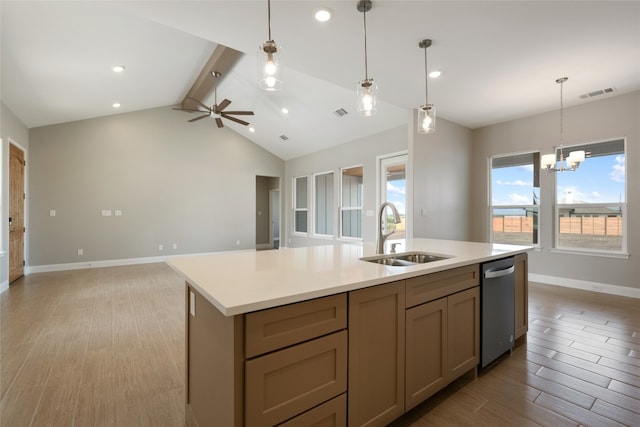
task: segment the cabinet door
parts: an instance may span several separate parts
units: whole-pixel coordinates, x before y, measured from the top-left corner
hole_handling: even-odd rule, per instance
[[[448,310],[448,325],[449,329],[448,338],[448,353],[449,371],[451,375],[450,381],[452,381],[478,365],[479,361],[479,338],[480,306],[479,302],[480,296],[479,287],[476,287],[451,295],[447,298]]]
[[[448,342],[447,298],[443,298],[406,310],[406,410],[413,408],[448,384],[449,377],[446,365]]]
[[[405,281],[391,283],[349,292],[349,354],[348,395],[348,425],[353,427],[360,426],[385,426],[404,413],[405,339]]]
[[[526,334],[528,327],[528,257],[526,253],[519,254],[514,257],[515,269],[515,337],[516,339]]]

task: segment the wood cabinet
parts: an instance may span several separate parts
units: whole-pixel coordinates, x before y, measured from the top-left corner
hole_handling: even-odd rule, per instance
[[[406,410],[411,409],[447,385],[449,377],[447,370],[448,332],[447,298],[440,299],[411,308],[406,311]]]
[[[516,254],[514,258],[515,272],[515,340],[525,335],[528,330],[528,253]]]
[[[186,423],[188,427],[221,426],[238,427],[249,426],[253,427],[274,426],[283,423],[287,426],[346,426],[347,358],[347,297],[345,293],[232,317],[225,317],[199,293],[187,284],[186,307]]]
[[[364,426],[385,426],[404,413],[405,343],[405,281],[398,281],[390,283],[349,292],[349,360],[348,405],[348,423],[349,427]]]
[[[458,277],[462,278],[462,283],[450,283],[452,291],[466,285],[468,289],[415,306],[406,310],[406,410],[411,409],[465,373],[475,369],[479,361],[479,323],[480,295],[477,278],[478,267],[475,265],[475,280],[467,281],[469,269],[459,271]],[[431,277],[418,278],[431,281]],[[455,278],[456,274],[450,274],[446,276]],[[447,287],[441,289],[446,293]]]

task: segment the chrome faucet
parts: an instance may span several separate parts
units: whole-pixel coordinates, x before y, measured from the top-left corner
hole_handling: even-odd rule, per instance
[[[394,223],[397,224],[401,222],[401,219],[397,209],[393,203],[387,201],[381,204],[379,211],[379,225],[377,241],[377,254],[384,254],[384,244],[386,240],[395,231],[392,231],[385,233],[382,232],[383,226],[383,216],[384,208],[388,206],[391,208],[394,218]]]

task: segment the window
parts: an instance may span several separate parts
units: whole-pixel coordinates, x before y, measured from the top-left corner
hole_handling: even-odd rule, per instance
[[[341,169],[341,181],[340,188],[341,194],[340,198],[341,202],[340,209],[340,238],[355,238],[362,239],[362,233],[363,179],[363,166],[354,166],[356,167],[345,168]]]
[[[294,198],[293,202],[294,210],[294,232],[307,233],[308,225],[307,226],[308,202],[308,191],[307,176],[294,178],[294,192],[293,190]]]
[[[334,236],[333,226],[334,206],[334,172],[328,172],[314,175],[313,181],[314,185],[314,234],[319,235],[323,235]]]
[[[538,221],[540,194],[539,176],[540,170],[539,164],[540,158],[538,151],[520,154],[497,157],[491,158],[491,242],[498,243],[528,245],[537,245],[539,241],[538,230]]]
[[[565,153],[577,150],[585,150],[587,158],[575,172],[556,173],[556,204],[555,209],[556,229],[556,248],[597,252],[606,252],[621,253],[626,252],[625,226],[626,208],[625,139],[618,139],[608,141],[585,144],[562,148]]]

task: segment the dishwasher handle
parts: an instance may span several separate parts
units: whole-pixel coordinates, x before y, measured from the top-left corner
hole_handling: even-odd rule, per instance
[[[505,276],[512,274],[515,270],[515,266],[514,265],[510,266],[511,267],[500,269],[496,269],[488,270],[484,272],[484,278],[486,279],[497,278]]]

